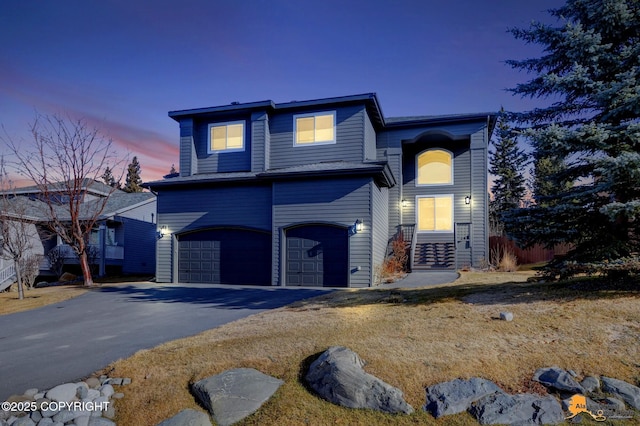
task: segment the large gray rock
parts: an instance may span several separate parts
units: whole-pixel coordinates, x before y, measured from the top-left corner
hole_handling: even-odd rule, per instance
[[[544,397],[538,395],[526,394],[511,395],[503,393],[494,393],[483,398],[475,402],[468,410],[471,415],[477,419],[480,424],[504,424],[513,425],[536,424],[558,424],[564,422],[564,415],[561,407],[557,400],[551,395]]]
[[[68,402],[72,401],[76,399],[76,394],[78,386],[76,383],[67,383],[56,386],[50,390],[46,394],[46,398],[53,401],[60,402]]]
[[[472,378],[468,380],[457,379],[447,382],[437,384],[426,388],[426,402],[424,409],[432,414],[436,418],[446,415],[457,414],[465,411],[470,407],[471,403],[478,400],[487,395],[498,392],[503,392],[496,384],[488,380],[479,378]]]
[[[191,409],[186,409],[181,411],[177,414],[172,417],[165,420],[158,424],[157,426],[186,426],[184,425],[193,426],[212,426],[208,415],[200,411],[195,410]]]
[[[551,367],[547,368],[538,369],[534,374],[533,379],[534,380],[539,382],[548,388],[554,389],[563,392],[585,394],[585,389],[566,371],[558,367]]]
[[[91,417],[89,421],[89,425],[87,426],[116,426],[116,423],[110,420],[106,419],[102,417]]]
[[[198,381],[192,385],[192,391],[197,398],[210,413],[219,425],[226,426],[241,420],[258,410],[277,390],[285,382],[262,373],[254,369],[246,368],[225,371],[220,374]]]
[[[613,394],[619,397],[636,410],[640,410],[640,388],[621,380],[605,377],[601,377],[602,385],[602,391]]]
[[[366,408],[394,414],[399,413],[409,414],[413,412],[413,408],[404,400],[402,392],[363,370],[364,362],[356,353],[345,347],[336,346],[330,348],[311,364],[305,378],[310,387],[323,398],[335,404],[350,408]]]

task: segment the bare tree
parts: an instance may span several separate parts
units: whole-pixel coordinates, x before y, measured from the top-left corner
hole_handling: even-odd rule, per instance
[[[15,270],[19,299],[24,299],[24,285],[32,276],[32,266],[29,261],[32,255],[35,244],[39,239],[33,218],[28,215],[28,200],[21,200],[16,198],[11,181],[7,177],[3,160],[0,161],[0,254],[2,258],[13,262]]]
[[[16,171],[34,182],[40,193],[40,198],[44,205],[49,226],[60,238],[74,250],[78,257],[83,274],[85,286],[93,286],[93,280],[88,260],[89,240],[90,233],[100,218],[109,197],[117,188],[104,186],[109,189],[100,197],[90,200],[85,198],[88,188],[92,185],[98,185],[103,171],[108,164],[111,168],[122,163],[113,150],[112,141],[104,136],[98,129],[89,127],[85,120],[66,118],[56,115],[47,115],[37,114],[35,121],[30,125],[31,145],[28,149],[24,143],[19,144],[7,136],[7,145],[15,157]]]

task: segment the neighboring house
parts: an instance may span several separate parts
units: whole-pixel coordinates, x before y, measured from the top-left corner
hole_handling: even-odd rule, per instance
[[[180,124],[180,176],[145,184],[158,195],[158,230],[165,236],[157,241],[157,282],[207,283],[306,286],[364,287],[375,285],[377,268],[384,262],[390,240],[401,232],[410,248],[410,263],[413,270],[450,270],[483,263],[488,259],[487,150],[496,115],[492,113],[466,114],[432,117],[384,118],[375,93],[325,99],[282,103],[267,101],[169,112],[169,116]]]
[[[83,207],[91,211],[91,205],[104,197],[109,197],[96,225],[89,238],[90,250],[90,258],[99,275],[110,273],[135,274],[151,274],[155,272],[156,220],[156,196],[149,192],[129,193],[119,190],[114,190],[100,182],[86,179],[83,183]],[[60,251],[65,265],[79,265],[78,258],[73,249],[62,242],[60,238],[47,228],[48,207],[42,199],[43,195],[36,186],[13,189],[0,214],[2,220],[19,220],[28,222],[33,235],[32,254],[41,256],[40,275],[53,275],[47,254],[53,250]],[[63,218],[69,217],[65,196],[61,194],[52,195],[57,205],[58,217]],[[12,262],[4,260],[0,267],[0,287],[12,277],[3,275],[11,274]]]

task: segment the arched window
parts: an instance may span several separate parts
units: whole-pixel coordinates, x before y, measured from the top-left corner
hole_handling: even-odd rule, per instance
[[[441,149],[429,149],[419,154],[417,158],[417,176],[416,181],[417,185],[444,185],[453,184],[453,156],[451,152]]]

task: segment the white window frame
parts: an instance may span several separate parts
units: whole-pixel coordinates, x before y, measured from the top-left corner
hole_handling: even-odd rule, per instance
[[[246,120],[240,120],[238,121],[221,122],[215,123],[211,123],[208,125],[207,144],[207,152],[210,154],[217,153],[236,152],[240,152],[245,151],[246,143]],[[237,125],[242,124],[242,148],[233,148],[217,149],[213,149],[212,142],[212,128],[217,127],[227,127],[233,125]]]
[[[295,114],[293,117],[293,147],[312,146],[325,145],[332,144],[336,144],[337,133],[336,120],[337,115],[335,110],[331,111],[326,111],[309,113],[299,114]],[[325,141],[318,141],[303,143],[298,143],[297,119],[302,118],[314,117],[321,116],[326,116],[328,115],[332,115],[333,121],[333,139]],[[315,121],[314,119],[314,134],[315,132]],[[315,140],[315,133],[314,138]]]
[[[454,233],[455,213],[455,201],[454,194],[432,194],[428,195],[417,195],[415,198],[415,215],[416,231],[419,233],[425,233],[450,234]],[[419,226],[420,225],[419,218],[420,213],[419,210],[419,198],[450,198],[452,207],[451,216],[450,230],[421,230]]]
[[[415,160],[415,186],[423,187],[444,186],[449,186],[454,185],[454,156],[453,152],[443,148],[430,148],[421,152],[416,155]],[[450,179],[450,183],[419,183],[419,157],[426,153],[432,151],[442,151],[447,153],[451,156]]]

